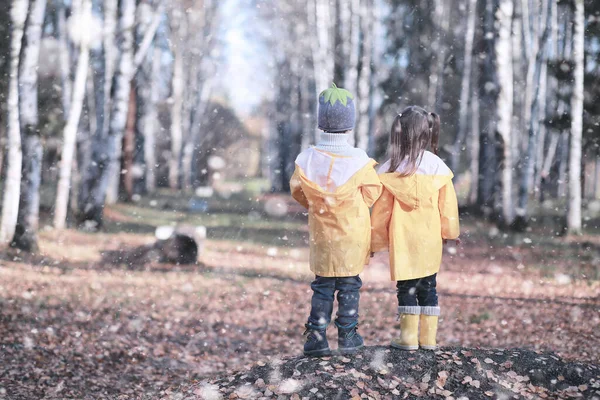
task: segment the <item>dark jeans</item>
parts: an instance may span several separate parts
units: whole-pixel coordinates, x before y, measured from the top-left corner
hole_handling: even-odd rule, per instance
[[[358,315],[359,300],[360,296],[359,291],[362,286],[362,281],[358,275],[350,277],[326,277],[316,276],[311,285],[313,292],[311,304],[311,312],[308,320],[308,324],[321,326],[330,324],[333,308],[334,294],[337,289],[338,310],[337,315],[337,319],[338,324],[345,326],[357,321]]]
[[[399,306],[438,306],[438,298],[436,288],[436,278],[437,274],[433,274],[433,275],[417,279],[397,281],[397,296]]]

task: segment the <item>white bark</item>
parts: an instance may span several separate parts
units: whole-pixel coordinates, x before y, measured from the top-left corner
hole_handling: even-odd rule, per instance
[[[357,147],[367,151],[369,135],[369,104],[372,99],[369,95],[372,70],[371,68],[374,40],[373,35],[374,13],[375,4],[367,0],[362,0],[361,5],[361,28],[363,44],[362,49],[360,79],[358,84],[357,119],[357,125],[355,133],[356,143]]]
[[[59,49],[59,53],[62,89],[61,95],[63,110],[63,120],[68,121],[68,113],[71,107],[70,106],[71,97],[72,93],[70,73],[71,67],[71,62],[69,52],[68,37],[66,23],[66,6],[62,3],[60,8],[57,12],[58,14],[57,25]]]
[[[55,206],[54,221],[54,228],[61,229],[65,228],[73,163],[77,132],[85,95],[87,75],[89,60],[89,40],[83,40],[80,44],[80,52],[76,71],[70,110],[68,120],[64,130],[64,134],[63,145]],[[84,0],[83,8],[81,16],[91,18],[91,4],[90,0]]]
[[[467,133],[468,123],[469,97],[471,90],[472,61],[473,49],[473,44],[475,28],[475,18],[477,14],[476,6],[478,0],[469,0],[467,11],[467,26],[465,33],[464,67],[462,72],[461,89],[459,109],[459,126],[456,140],[454,146],[451,161],[451,169],[456,172],[460,162],[460,158]]]
[[[110,121],[111,103],[111,93],[116,63],[117,62],[116,35],[118,11],[118,0],[104,0],[103,41],[105,63],[104,90],[106,102],[102,105],[97,106],[103,106],[104,114],[103,134],[106,135],[109,131],[109,124],[105,121]]]
[[[151,86],[150,101],[146,103],[147,111],[144,120],[142,121],[144,128],[144,158],[146,166],[145,170],[146,176],[145,182],[148,193],[153,193],[156,188],[155,167],[156,169],[156,156],[155,152],[156,142],[156,134],[159,130],[160,122],[158,118],[157,106],[159,99],[159,86],[161,67],[162,50],[155,48],[153,54],[151,80]]]
[[[512,130],[513,102],[513,65],[511,45],[511,32],[513,9],[512,0],[501,0],[496,15],[499,36],[496,45],[496,56],[498,72],[499,90],[496,113],[497,121],[497,131],[502,140],[502,146],[503,158],[501,174],[502,190],[501,206],[503,222],[507,225],[511,225],[514,215],[513,211],[512,186],[512,174],[513,156],[511,136]]]
[[[19,87],[20,91],[19,95],[22,157],[22,166],[21,189],[18,215],[15,232],[11,246],[30,252],[37,251],[37,237],[39,210],[39,192],[41,181],[42,147],[38,125],[39,121],[38,112],[38,68],[42,29],[46,7],[46,0],[35,0],[31,7],[25,34],[26,44],[22,51],[22,59],[20,64]]]
[[[541,102],[544,106],[540,110],[542,116],[540,126],[540,135],[538,138],[538,144],[536,160],[536,166],[535,187],[538,191],[537,195],[538,199],[541,198],[542,192],[541,184],[542,178],[546,176],[549,171],[550,166],[548,166],[548,171],[546,172],[545,160],[544,155],[546,138],[547,134],[545,120],[549,111],[551,115],[556,112],[558,100],[556,97],[558,84],[556,78],[552,75],[548,75],[547,70],[547,62],[543,64],[542,79],[543,91],[544,95],[540,98]],[[558,14],[557,5],[555,0],[549,0],[550,14],[549,19],[550,25],[549,29],[550,35],[548,46],[548,61],[555,62],[558,55]],[[554,140],[554,153],[558,140],[558,135],[552,134],[550,144]],[[540,88],[540,96],[542,96],[542,88]],[[552,100],[546,98],[552,96]]]
[[[435,57],[429,77],[428,98],[428,106],[437,110],[441,96],[441,92],[443,87],[444,75],[444,68],[447,46],[443,41],[443,37],[448,31],[450,18],[446,9],[448,6],[448,1],[442,0],[434,0],[434,15],[435,23],[434,36],[431,43],[431,50]]]
[[[178,37],[173,42],[174,59],[172,83],[172,99],[171,122],[170,137],[171,135],[171,152],[169,162],[169,184],[170,188],[175,189],[179,188],[179,166],[182,147],[183,131],[182,133],[183,115],[184,77],[184,54],[183,39],[186,35],[186,20],[184,15],[181,15],[181,11],[176,10],[173,15],[173,27],[178,26],[178,30],[174,32]]]
[[[39,55],[42,33],[42,26],[44,18],[46,6],[46,0],[35,0],[31,8],[26,30],[25,34],[26,40],[26,46],[23,50],[19,77],[20,95],[19,99],[20,105],[20,121],[22,126],[38,124],[38,71]]]
[[[3,188],[2,219],[0,225],[0,244],[8,242],[13,236],[17,220],[20,194],[21,172],[22,164],[21,141],[19,110],[19,58],[25,22],[27,17],[29,2],[25,0],[13,0],[11,11],[11,20],[12,26],[10,64],[10,72],[7,103],[8,109],[8,127],[7,131],[8,147],[8,165]]]
[[[479,179],[479,164],[480,142],[480,125],[479,98],[477,94],[477,89],[474,89],[471,98],[471,120],[470,161],[470,168],[471,182],[469,196],[469,204],[476,204],[477,198]]]
[[[571,130],[569,164],[569,196],[567,222],[567,227],[570,234],[580,234],[582,227],[581,202],[582,198],[581,187],[581,166],[583,119],[584,97],[584,45],[585,27],[584,0],[575,0],[574,27],[573,45],[574,71],[574,85],[571,98]]]
[[[552,15],[548,12],[548,3],[542,0],[542,10],[538,21],[534,24],[533,37],[529,39],[532,47],[529,52],[525,102],[524,106],[530,110],[523,113],[527,131],[526,152],[521,173],[518,206],[517,212],[521,217],[527,218],[529,198],[532,192],[532,185],[534,181],[534,174],[538,140],[540,133],[541,120],[545,106],[545,84],[543,76],[546,65],[546,53],[549,22],[547,17]],[[540,37],[540,30],[544,34]]]
[[[147,54],[150,49],[152,43],[157,30],[160,24],[163,12],[162,4],[155,13],[151,24],[146,31],[137,51],[134,57],[134,71],[137,71]]]
[[[350,0],[348,5],[351,11],[349,28],[350,34],[346,41],[349,43],[349,51],[347,68],[345,76],[344,88],[354,95],[356,96],[358,84],[358,68],[360,48],[360,10],[361,12],[360,6],[361,0]]]
[[[310,28],[309,29],[315,36],[311,41],[315,80],[317,88],[317,94],[329,87],[333,78],[333,70],[334,64],[332,55],[331,20],[331,7],[328,0],[309,0],[306,2]]]
[[[131,81],[134,73],[133,56],[133,50],[134,38],[133,31],[135,23],[135,0],[123,0],[121,6],[121,14],[119,22],[120,38],[120,57],[118,61],[115,79],[114,97],[111,110],[111,117],[109,125],[109,136],[108,140],[114,142],[109,145],[108,158],[109,162],[108,166],[106,188],[104,199],[106,204],[114,204],[118,199],[119,185],[121,169],[120,158],[122,147],[122,141],[127,121]],[[96,202],[100,203],[102,199],[102,187],[100,187],[100,195]]]
[[[558,133],[553,133],[551,137],[547,152],[545,158],[543,158],[543,162],[541,174],[541,178],[546,178],[549,176],[551,167],[555,156],[559,141],[560,137]]]

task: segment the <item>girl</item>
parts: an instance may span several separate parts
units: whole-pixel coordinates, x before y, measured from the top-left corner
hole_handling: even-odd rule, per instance
[[[442,243],[449,239],[458,240],[459,224],[457,200],[452,181],[453,173],[437,155],[426,150],[430,145],[436,154],[440,125],[439,116],[412,105],[401,112],[394,120],[390,135],[390,159],[379,168],[380,178],[384,188],[381,196],[374,206],[372,216],[372,252],[389,250],[391,279],[397,281],[397,290],[400,336],[392,341],[391,346],[406,350],[435,349],[438,318],[440,311],[436,289],[436,276],[439,270],[442,256]]]

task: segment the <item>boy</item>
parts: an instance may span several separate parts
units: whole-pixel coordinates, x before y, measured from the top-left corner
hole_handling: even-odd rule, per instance
[[[326,329],[331,320],[335,290],[337,290],[338,310],[335,324],[338,329],[338,349],[343,354],[352,353],[363,347],[363,338],[357,333],[359,296],[359,290],[363,284],[359,276],[369,259],[371,230],[369,209],[381,194],[382,186],[374,169],[375,161],[369,158],[363,150],[351,146],[348,141],[355,124],[355,111],[353,97],[347,90],[333,86],[319,94],[318,126],[323,132],[317,145],[302,152],[296,159],[296,168],[290,183],[292,195],[298,202],[308,209],[310,242],[310,269],[316,276],[311,285],[313,292],[310,315],[306,324],[304,352],[305,356],[325,356],[331,354],[326,335]]]

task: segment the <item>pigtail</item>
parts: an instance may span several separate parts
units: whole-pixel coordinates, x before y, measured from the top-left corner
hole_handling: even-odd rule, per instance
[[[394,172],[399,166],[402,160],[403,156],[401,152],[403,135],[402,134],[402,127],[401,120],[402,114],[398,114],[394,120],[392,124],[390,135],[390,146],[389,150],[390,162],[390,167],[388,172]]]
[[[431,134],[431,147],[434,154],[438,156],[438,148],[440,129],[441,124],[439,115],[433,112],[428,114],[428,118]]]

